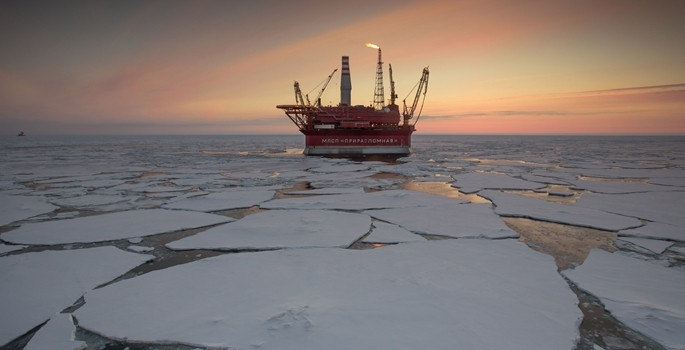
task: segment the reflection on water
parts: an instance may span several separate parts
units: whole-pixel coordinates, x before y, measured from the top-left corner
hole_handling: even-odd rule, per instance
[[[617,237],[617,233],[593,229],[527,219],[507,217],[503,219],[507,226],[520,234],[519,240],[535,250],[553,256],[560,271],[582,264],[592,249],[599,248],[612,252],[617,250],[613,242]]]
[[[407,181],[402,185],[404,189],[438,195],[465,201],[472,203],[491,203],[490,201],[476,194],[466,194],[461,192],[447,183],[441,182],[433,182]]]

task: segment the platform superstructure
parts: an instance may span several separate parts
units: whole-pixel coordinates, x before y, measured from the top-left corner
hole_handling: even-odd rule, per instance
[[[333,71],[324,82],[322,88],[312,103],[307,95],[304,99],[297,80],[294,84],[296,105],[278,105],[305,136],[304,155],[335,155],[410,154],[411,136],[421,113],[427,90],[429,71],[427,67],[423,69],[422,75],[416,86],[416,93],[409,106],[404,99],[402,113],[396,102],[396,95],[391,65],[389,65],[390,95],[389,104],[385,104],[383,80],[383,65],[380,47],[372,44],[366,45],[378,50],[378,57],[373,106],[351,105],[351,82],[349,60],[349,56],[342,56],[340,91],[340,103],[336,106],[322,106],[320,97],[337,70]]]

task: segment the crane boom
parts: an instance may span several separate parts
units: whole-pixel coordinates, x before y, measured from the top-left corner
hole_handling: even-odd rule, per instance
[[[336,72],[338,70],[337,68],[333,70],[333,71],[327,78],[322,88],[319,92],[315,101],[318,107],[321,107],[321,102],[320,98],[322,95],[333,76]]]
[[[417,85],[418,86],[414,100],[410,108],[407,107],[406,102],[406,97],[403,101],[404,106],[403,117],[405,125],[408,124],[408,120],[413,118],[421,95],[423,95],[423,100],[425,100],[425,96],[427,92],[429,73],[428,67],[425,67],[423,70],[421,79]],[[417,116],[417,122],[420,115],[420,110]],[[423,101],[422,103],[421,110],[423,106]],[[416,121],[413,123],[416,124]]]

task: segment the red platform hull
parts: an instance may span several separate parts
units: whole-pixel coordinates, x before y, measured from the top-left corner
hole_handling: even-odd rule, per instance
[[[309,155],[356,155],[389,154],[404,155],[410,153],[411,141],[411,135],[414,130],[413,126],[407,126],[390,129],[314,129],[300,130],[305,136],[305,145],[304,154]]]

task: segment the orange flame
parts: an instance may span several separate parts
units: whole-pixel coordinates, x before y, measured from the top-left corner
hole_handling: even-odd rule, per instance
[[[366,47],[374,48],[375,49],[379,49],[379,46],[371,43],[366,43]]]

